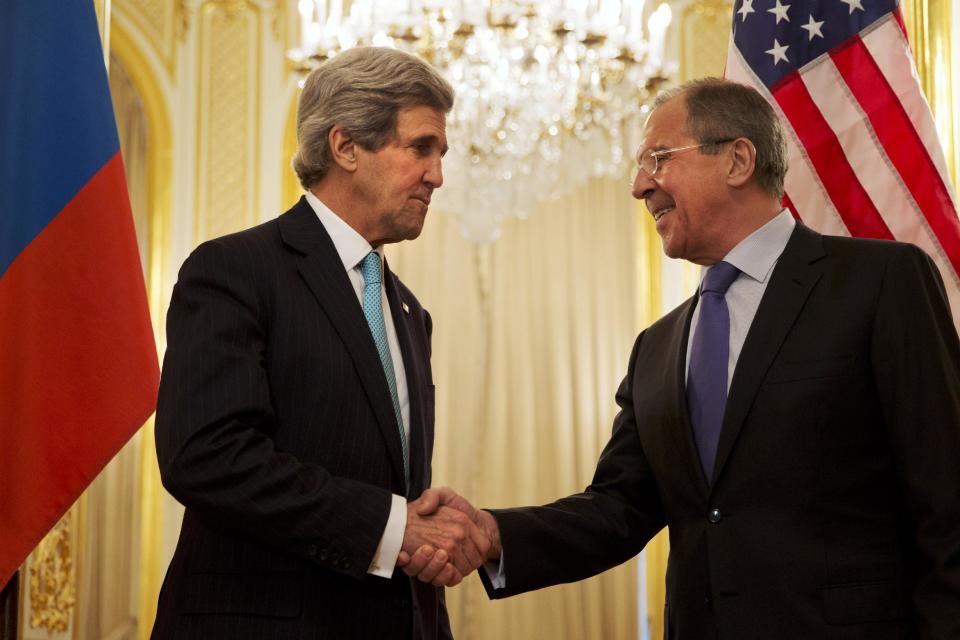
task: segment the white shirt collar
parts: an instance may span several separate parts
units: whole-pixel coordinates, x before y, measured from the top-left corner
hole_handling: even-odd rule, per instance
[[[784,250],[795,227],[796,221],[788,210],[784,209],[780,213],[740,242],[722,260],[738,268],[741,272],[761,283],[766,281],[778,259]]]
[[[313,209],[332,240],[346,271],[353,270],[373,248],[362,236],[321,201],[312,192],[307,191],[305,195],[307,201]],[[382,260],[383,256],[383,249],[382,245],[376,249]]]

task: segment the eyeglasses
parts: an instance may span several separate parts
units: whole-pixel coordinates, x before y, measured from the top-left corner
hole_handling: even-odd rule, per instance
[[[723,144],[735,140],[735,138],[720,140],[673,148],[649,151],[638,157],[638,168],[651,177],[655,176],[663,163],[670,159],[675,154],[694,149],[698,149],[707,146],[714,146]]]

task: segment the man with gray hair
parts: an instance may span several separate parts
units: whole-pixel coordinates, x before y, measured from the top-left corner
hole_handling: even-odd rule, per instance
[[[796,222],[780,204],[786,167],[783,135],[776,113],[755,89],[723,80],[704,78],[660,96],[646,124],[633,191],[654,218],[666,254],[706,267],[699,292],[638,335],[617,399],[620,411],[589,488],[545,506],[479,512],[449,489],[431,490],[419,506],[425,515],[437,504],[463,509],[492,537],[489,570],[481,573],[491,597],[498,598],[591,576],[634,556],[666,525],[671,544],[666,577],[665,637],[673,640],[960,639],[960,347],[940,275],[930,257],[911,244],[820,235]],[[404,569],[414,575],[425,560],[414,555]]]
[[[248,638],[451,638],[441,584],[457,584],[486,554],[489,541],[465,515],[449,507],[421,517],[416,500],[430,484],[434,429],[434,390],[430,361],[431,318],[384,262],[383,245],[419,237],[433,191],[442,185],[441,159],[446,151],[445,119],[453,104],[452,88],[432,67],[412,55],[389,49],[359,48],[340,53],[308,76],[300,99],[297,120],[299,149],[292,163],[306,192],[295,206],[271,222],[201,244],[184,263],[171,302],[156,425],[157,452],[164,486],[186,507],[180,538],[160,596],[153,637],[204,640]],[[425,580],[412,580],[394,566],[399,553],[415,554]]]

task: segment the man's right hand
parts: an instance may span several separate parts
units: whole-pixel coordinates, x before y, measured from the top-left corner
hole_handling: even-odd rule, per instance
[[[441,504],[442,496],[433,494],[429,490],[418,499],[408,504],[407,523],[397,564],[409,575],[438,586],[455,586],[469,573],[485,562],[491,543],[485,533],[468,514],[452,505]]]
[[[469,573],[487,561],[499,558],[501,553],[499,530],[496,521],[490,513],[476,509],[464,498],[449,488],[439,488],[426,490],[418,500],[411,502],[408,507],[408,528],[397,563],[409,575],[438,586],[455,586]],[[441,539],[442,543],[438,546],[429,541],[418,546],[413,543],[424,530],[424,520],[431,540]]]

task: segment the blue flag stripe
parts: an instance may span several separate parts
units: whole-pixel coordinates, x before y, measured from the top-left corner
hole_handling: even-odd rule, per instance
[[[87,0],[0,0],[0,278],[12,262],[119,149],[119,145],[93,3]]]

